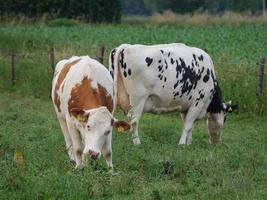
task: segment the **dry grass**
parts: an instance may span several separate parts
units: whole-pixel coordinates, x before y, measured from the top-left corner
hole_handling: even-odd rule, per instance
[[[163,14],[155,13],[154,15],[146,17],[142,16],[127,16],[123,17],[122,21],[128,23],[141,23],[164,24],[187,24],[196,25],[201,24],[199,25],[206,24],[234,24],[239,25],[237,24],[252,23],[267,23],[267,16],[265,17],[252,15],[250,12],[242,13],[237,13],[228,11],[223,14],[219,15],[211,15],[206,12],[190,14],[176,14],[169,10],[162,13]]]
[[[207,12],[197,12],[190,14],[177,14],[169,10],[165,10],[162,14],[156,13],[150,16],[122,16],[122,23],[137,24],[177,24],[194,25],[217,24],[229,24],[238,25],[240,24],[267,23],[267,14],[265,17],[257,15],[252,15],[249,11],[241,13],[227,11],[222,14],[211,15]],[[66,26],[81,24],[86,24],[85,20],[80,18],[81,19],[72,20],[63,18],[57,19],[53,19],[53,16],[47,15],[49,14],[45,14],[34,18],[30,18],[24,15],[18,15],[10,16],[4,15],[0,16],[0,23],[13,26],[17,25],[32,24],[36,24],[40,26],[49,25],[53,24]]]

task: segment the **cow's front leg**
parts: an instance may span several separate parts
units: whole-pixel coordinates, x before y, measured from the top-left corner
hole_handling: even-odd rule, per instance
[[[107,164],[111,171],[112,169],[113,171],[112,156],[112,133],[109,133],[109,135],[106,140],[104,144],[102,149],[102,153],[105,159]]]
[[[202,107],[200,104],[198,107],[192,107],[187,111],[189,112],[185,113],[181,114],[181,115],[184,125],[181,138],[180,137],[179,145],[187,145],[191,144],[192,140],[192,131],[194,123],[201,113]]]
[[[193,125],[192,121],[188,121],[188,120],[184,123],[184,127],[183,129],[181,139],[180,137],[179,145],[183,145],[187,144],[187,145],[191,144],[192,140],[192,131]]]
[[[184,122],[184,126],[181,138],[180,139],[179,144],[183,144],[181,145],[187,144],[187,145],[191,144],[192,140],[192,132],[193,126],[196,120],[203,117],[205,114],[207,107],[203,103],[199,102],[198,106],[194,106],[190,108],[186,114],[182,116]]]
[[[69,156],[72,161],[76,161],[75,160],[73,152],[72,143],[71,139],[67,125],[66,121],[60,117],[58,115],[58,118],[60,125],[61,128],[64,136],[66,149],[67,149],[68,153]]]
[[[72,146],[74,157],[76,163],[76,167],[78,167],[82,165],[83,163],[82,154],[83,150],[83,146],[81,137],[79,131],[75,128],[71,122],[66,124],[68,125],[68,128],[72,142]]]
[[[138,132],[139,122],[139,120],[142,114],[144,107],[145,102],[147,98],[146,96],[130,96],[130,101],[131,109],[128,114],[128,115],[130,118],[133,131],[132,134],[133,143],[136,145],[137,145],[141,144]]]
[[[139,122],[140,117],[135,117],[132,121],[131,119],[131,123],[133,128],[132,136],[133,142],[136,146],[137,145],[141,144],[138,132]]]

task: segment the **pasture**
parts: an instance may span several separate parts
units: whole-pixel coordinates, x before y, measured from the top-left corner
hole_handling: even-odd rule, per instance
[[[92,25],[76,24],[66,27],[39,25],[7,25],[0,28],[0,157],[0,199],[249,199],[267,199],[267,166],[267,117],[266,113],[267,97],[257,98],[256,93],[258,68],[256,64],[260,56],[267,56],[267,24],[255,23],[239,25],[176,25],[172,24],[158,25],[148,24],[140,25]],[[104,64],[108,63],[107,57],[110,50],[122,43],[136,43],[153,44],[179,42],[206,49],[213,59],[225,100],[232,100],[239,103],[239,112],[228,115],[223,135],[224,145],[209,145],[205,119],[200,121],[194,126],[192,145],[186,147],[178,146],[182,125],[179,114],[175,113],[161,115],[143,114],[140,125],[140,136],[142,144],[138,146],[133,145],[130,133],[113,132],[113,155],[114,173],[109,173],[103,158],[98,162],[88,160],[88,166],[83,169],[74,169],[74,165],[69,160],[65,149],[63,136],[56,118],[50,97],[52,72],[47,51],[53,43],[57,61],[72,55],[96,55],[99,47],[104,44],[107,49]],[[14,48],[24,56],[17,56],[17,81],[15,87],[10,84],[10,58],[6,53]],[[118,110],[117,117],[121,119],[126,117]],[[267,91],[265,86],[265,96]]]

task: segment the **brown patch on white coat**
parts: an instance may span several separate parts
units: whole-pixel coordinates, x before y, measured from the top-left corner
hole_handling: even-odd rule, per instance
[[[93,89],[91,85],[92,79],[91,81],[88,77],[84,77],[81,83],[82,84],[77,84],[71,91],[71,96],[68,102],[68,109],[69,113],[75,117],[77,117],[78,113],[74,111],[74,109],[87,110],[97,108],[101,106],[105,106],[111,113],[113,109],[113,102],[112,98],[108,93],[104,87],[99,84],[97,84],[98,88],[94,89]]]
[[[81,59],[77,59],[79,60],[75,60],[71,62],[69,62],[65,64],[60,72],[59,77],[58,77],[54,92],[54,101],[56,106],[58,110],[58,112],[61,112],[60,105],[61,104],[60,100],[60,96],[58,94],[59,89],[61,85],[69,71],[71,67],[78,63]],[[56,71],[55,76],[59,73],[57,72]]]

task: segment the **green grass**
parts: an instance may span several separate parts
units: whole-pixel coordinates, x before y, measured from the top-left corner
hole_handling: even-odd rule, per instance
[[[140,133],[142,143],[139,147],[133,145],[129,133],[113,133],[113,160],[115,168],[115,174],[109,174],[103,158],[98,162],[88,162],[88,166],[82,170],[75,170],[73,165],[69,160],[64,145],[64,140],[51,103],[49,99],[37,99],[33,97],[24,98],[15,93],[7,94],[1,96],[0,113],[0,199],[89,199],[93,198],[108,199],[263,199],[267,197],[266,183],[267,165],[266,153],[267,131],[266,117],[262,118],[234,114],[228,117],[223,136],[225,145],[209,145],[207,130],[204,121],[200,121],[194,128],[192,145],[185,148],[178,145],[182,124],[178,114],[157,115],[145,114],[141,120]],[[24,153],[24,165],[14,163],[14,155],[16,151]]]
[[[256,63],[261,55],[267,55],[267,24],[226,25],[135,25],[120,24],[122,25],[84,25],[65,27],[34,26],[30,25],[11,26],[7,25],[0,28],[0,191],[0,199],[248,199],[267,199],[266,185],[267,181],[267,152],[266,95],[259,101],[256,96],[257,76],[257,68]],[[57,60],[74,55],[90,54],[93,58],[102,44],[106,46],[105,66],[107,63],[107,52],[122,43],[133,43],[155,44],[171,42],[180,42],[206,49],[215,62],[217,74],[226,100],[231,99],[240,104],[240,112],[228,116],[223,136],[224,145],[209,145],[207,131],[204,119],[194,126],[192,145],[185,148],[178,145],[182,127],[179,115],[174,113],[162,115],[145,114],[142,118],[140,128],[141,146],[133,146],[130,133],[123,134],[114,132],[113,137],[113,161],[115,168],[115,174],[109,174],[103,158],[98,162],[89,161],[87,167],[81,170],[75,170],[73,165],[69,160],[64,145],[64,140],[49,97],[51,85],[52,72],[47,51],[52,43],[55,47]],[[10,58],[4,54],[14,48],[26,56],[17,56],[17,81],[15,86],[11,86],[10,75]],[[22,153],[24,157],[24,164],[17,164],[14,159],[15,153]],[[122,114],[118,112],[118,118],[125,118]],[[239,64],[228,64],[235,61]],[[267,91],[265,86],[265,95]]]
[[[85,25],[70,27],[54,27],[25,25],[15,26],[5,26],[0,28],[0,50],[6,52],[15,48],[20,54],[26,54],[26,58],[17,57],[17,85],[14,87],[10,87],[10,57],[2,56],[1,61],[0,73],[3,77],[0,81],[0,90],[5,91],[20,91],[25,95],[34,95],[41,96],[42,94],[46,96],[49,92],[52,70],[51,72],[48,50],[52,44],[55,46],[56,60],[67,58],[73,55],[88,55],[95,57],[101,45],[106,45],[106,51],[104,63],[108,66],[108,54],[111,49],[123,43],[130,43],[153,44],[179,42],[206,49],[214,60],[218,78],[220,81],[226,101],[231,99],[240,103],[240,112],[249,110],[253,112],[266,109],[266,101],[257,101],[256,93],[258,70],[257,64],[259,57],[267,55],[267,24],[251,24],[235,26],[233,25],[201,25],[197,26],[187,25],[139,25],[131,26],[126,24],[116,25],[90,25]],[[265,95],[267,91],[265,87]]]
[[[79,22],[75,20],[71,19],[63,18],[59,18],[52,20],[47,24],[50,26],[54,27],[58,27],[62,26],[65,27],[78,26],[79,24]]]

